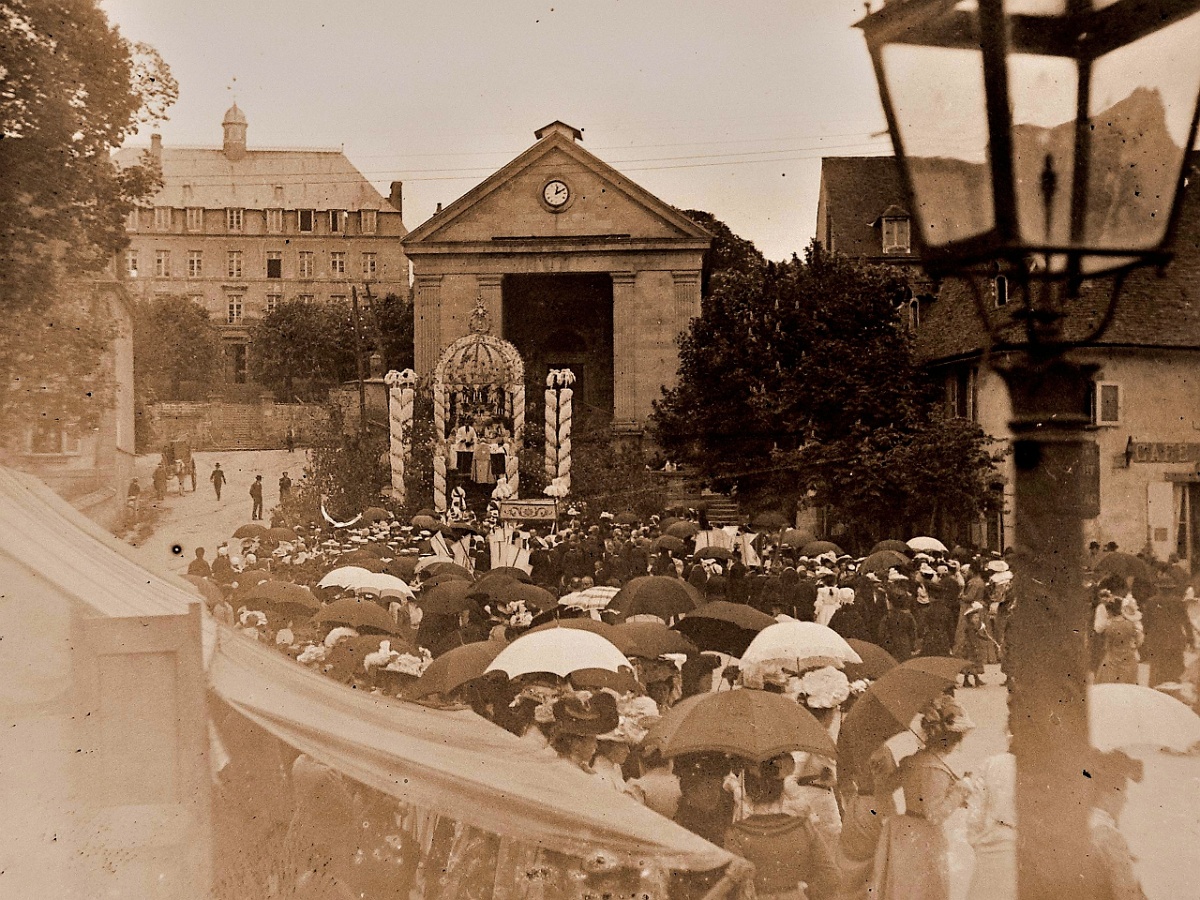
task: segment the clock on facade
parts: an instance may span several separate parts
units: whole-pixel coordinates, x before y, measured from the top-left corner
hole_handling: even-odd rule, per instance
[[[555,179],[548,182],[543,189],[543,198],[546,204],[552,208],[559,209],[565,206],[570,198],[570,189],[564,181]]]

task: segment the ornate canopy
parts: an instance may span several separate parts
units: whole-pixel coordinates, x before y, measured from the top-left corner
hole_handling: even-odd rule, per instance
[[[489,333],[491,326],[487,312],[481,302],[472,314],[470,323],[471,333],[451,343],[442,354],[434,371],[435,381],[442,384],[478,387],[494,385],[504,387],[524,383],[524,364],[514,344]]]

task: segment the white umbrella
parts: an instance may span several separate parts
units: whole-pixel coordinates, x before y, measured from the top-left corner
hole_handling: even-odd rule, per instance
[[[438,563],[449,563],[453,564],[456,562],[453,558],[435,555],[421,558],[416,564],[414,568],[414,573],[419,573],[431,565]]]
[[[339,587],[355,589],[364,584],[369,584],[373,574],[367,569],[357,566],[342,566],[334,569],[324,575],[318,583],[318,587]]]
[[[862,663],[861,659],[855,650],[836,632],[826,626],[812,622],[786,621],[767,626],[754,638],[742,656],[742,664],[777,662],[798,667],[831,666],[840,667],[847,663]]]
[[[1182,752],[1190,749],[1200,741],[1200,717],[1182,702],[1161,691],[1139,685],[1104,683],[1089,687],[1089,730],[1092,745],[1102,751],[1141,745],[1153,746]]]
[[[914,551],[925,552],[935,551],[944,553],[948,550],[943,543],[935,538],[926,536],[918,536],[907,541],[907,546]]]
[[[407,583],[398,577],[385,573],[371,573],[369,577],[363,579],[353,588],[357,591],[366,591],[378,593],[382,596],[384,591],[397,592],[410,598],[415,595]]]
[[[563,677],[582,669],[601,669],[613,672],[632,668],[631,663],[613,643],[595,633],[573,628],[552,628],[528,633],[509,644],[492,662],[485,671],[502,671],[511,678],[530,673],[552,673]]]
[[[568,607],[585,610],[601,610],[607,607],[612,598],[619,592],[620,588],[609,586],[593,586],[584,590],[569,593],[561,597],[558,602],[560,606]]]

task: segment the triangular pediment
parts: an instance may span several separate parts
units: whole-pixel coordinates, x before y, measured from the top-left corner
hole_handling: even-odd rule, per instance
[[[569,127],[547,131],[541,140],[466,194],[411,232],[403,242],[416,251],[422,246],[528,239],[570,239],[616,237],[639,241],[709,241],[708,232],[586,150],[569,137]],[[558,209],[547,201],[546,191],[551,182],[562,182],[569,197]],[[550,187],[551,200],[560,200],[554,194],[557,185]]]

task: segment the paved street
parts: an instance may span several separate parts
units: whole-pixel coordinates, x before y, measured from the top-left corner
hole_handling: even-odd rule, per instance
[[[181,574],[185,572],[197,546],[204,546],[211,561],[216,546],[241,525],[251,521],[252,502],[247,491],[256,474],[262,474],[264,481],[264,524],[269,525],[269,512],[278,502],[278,478],[286,470],[294,482],[298,482],[306,463],[306,451],[261,450],[246,451],[196,452],[197,490],[179,495],[176,482],[172,479],[167,495],[160,505],[164,511],[156,523],[151,537],[135,548],[135,554],[143,564],[154,571]],[[153,499],[152,474],[159,460],[158,454],[144,454],[137,459],[136,474],[143,489],[143,498]],[[220,502],[216,499],[209,477],[215,462],[220,462],[227,479]]]

